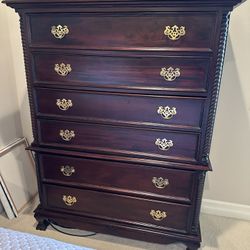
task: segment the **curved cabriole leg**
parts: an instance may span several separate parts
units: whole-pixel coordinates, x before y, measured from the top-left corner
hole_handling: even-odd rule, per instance
[[[186,243],[187,248],[185,249],[188,250],[198,250],[200,247],[200,243]]]
[[[47,228],[49,224],[48,220],[44,219],[40,219],[36,221],[38,221],[38,223],[36,227],[37,230],[45,231]]]

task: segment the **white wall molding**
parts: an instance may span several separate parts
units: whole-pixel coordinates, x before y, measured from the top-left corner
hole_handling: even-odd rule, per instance
[[[250,206],[246,205],[239,204],[220,201],[207,199],[203,199],[202,202],[202,206],[201,211],[202,213],[215,215],[233,218],[246,220],[250,220]]]

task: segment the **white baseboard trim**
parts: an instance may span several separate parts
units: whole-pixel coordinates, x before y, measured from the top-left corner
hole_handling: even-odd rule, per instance
[[[239,204],[220,201],[207,199],[203,199],[202,202],[201,212],[207,214],[209,214],[221,216],[233,218],[246,220],[250,220],[250,206],[246,205]]]

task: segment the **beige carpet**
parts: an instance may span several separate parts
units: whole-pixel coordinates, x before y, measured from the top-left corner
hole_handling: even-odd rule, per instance
[[[31,233],[56,239],[62,241],[88,247],[99,250],[172,250],[180,250],[185,249],[185,246],[181,244],[168,245],[168,246],[143,242],[134,240],[100,234],[90,237],[84,238],[65,235],[54,230],[50,227],[45,231],[37,231],[35,228],[36,223],[32,212],[34,209],[35,203],[34,205],[25,210],[18,218],[9,221],[4,215],[0,215],[0,226],[12,229],[19,231]],[[202,214],[201,219],[201,223],[203,239],[202,248],[204,250],[212,250],[216,249],[223,250],[250,250],[250,221],[244,221],[221,217]]]

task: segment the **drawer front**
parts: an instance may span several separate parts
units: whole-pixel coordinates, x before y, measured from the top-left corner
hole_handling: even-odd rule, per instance
[[[76,48],[99,49],[120,49],[124,50],[129,49],[158,48],[183,48],[196,50],[200,48],[211,48],[216,26],[216,13],[204,13],[200,14],[196,12],[170,12],[168,13],[141,13],[129,14],[125,13],[105,14],[92,13],[88,15],[87,13],[76,14],[34,14],[30,15],[31,44],[40,46],[72,47]]]
[[[48,89],[41,89],[36,89],[37,111],[38,115],[56,115],[82,119],[91,121],[92,120],[106,122],[110,122],[127,124],[127,123],[150,126],[183,127],[190,127],[197,128],[201,127],[202,116],[206,99],[199,98],[169,97],[163,97],[140,95],[135,95],[119,94],[119,95],[88,92],[77,92]]]
[[[204,92],[207,90],[207,78],[210,60],[209,58],[166,57],[138,56],[134,57],[106,56],[97,56],[58,54],[33,53],[34,67],[34,78],[36,83],[54,84],[61,85],[78,86],[100,88],[108,88],[133,89],[175,91]]]
[[[62,209],[69,212],[79,213],[84,215],[103,218],[113,220],[118,220],[126,222],[142,224],[146,226],[169,228],[185,232],[187,231],[189,220],[190,206],[186,205],[179,205],[172,203],[161,202],[144,199],[135,198],[127,196],[123,196],[101,192],[88,190],[62,187],[51,185],[44,185],[45,192],[47,199],[47,204],[48,208],[57,209]]]
[[[190,133],[172,132],[150,130],[135,128],[128,128],[94,124],[82,124],[78,123],[40,120],[38,123],[39,127],[39,143],[49,145],[88,150],[93,151],[100,151],[108,153],[124,154],[165,159],[175,159],[195,162],[198,140],[199,135]]]
[[[192,198],[192,189],[197,176],[195,171],[178,170],[135,164],[131,164],[119,162],[95,160],[46,154],[38,154],[39,158],[39,162],[43,180],[52,182],[56,180],[64,182],[68,184],[81,185],[87,187],[105,188],[104,189],[135,193],[143,193],[154,198],[158,197],[167,199],[184,201],[190,203]]]

